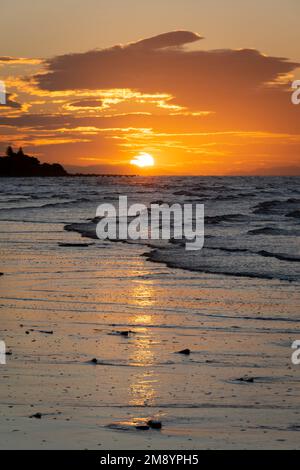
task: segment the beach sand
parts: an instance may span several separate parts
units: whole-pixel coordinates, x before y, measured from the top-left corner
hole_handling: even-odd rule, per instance
[[[63,231],[63,224],[2,222],[1,235],[1,316],[0,339],[5,341],[8,350],[7,365],[0,365],[0,449],[7,449],[221,449],[300,448],[300,412],[299,408],[300,368],[291,364],[291,343],[300,337],[298,304],[300,296],[292,283],[275,280],[241,278],[171,269],[162,264],[149,262],[143,254],[148,249],[140,246],[96,241],[93,245],[82,247],[59,246],[60,242],[73,243],[91,242],[75,233]],[[137,430],[136,426],[151,418],[162,421],[162,429]],[[189,356],[175,353],[185,348],[192,350]],[[251,378],[250,382],[239,381],[244,377]],[[29,417],[40,412],[41,418]],[[128,331],[128,337],[119,333]],[[97,365],[90,361],[97,358]]]

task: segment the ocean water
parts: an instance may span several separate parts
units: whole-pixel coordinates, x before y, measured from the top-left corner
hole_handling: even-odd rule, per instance
[[[202,203],[205,207],[205,248],[198,252],[186,251],[184,242],[149,243],[153,249],[148,255],[152,261],[163,262],[169,266],[209,273],[271,279],[277,279],[295,282],[300,281],[300,189],[298,177],[271,178],[241,177],[228,178],[216,177],[101,177],[83,178],[16,179],[10,178],[0,180],[0,220],[51,224],[56,223],[65,224],[68,230],[73,230],[95,239],[96,224],[90,221],[95,217],[97,206],[105,201],[118,205],[118,195],[127,195],[130,203],[142,202],[148,206],[153,202],[178,203]]]

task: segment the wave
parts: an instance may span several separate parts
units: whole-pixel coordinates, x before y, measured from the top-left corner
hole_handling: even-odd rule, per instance
[[[269,253],[263,250],[259,252],[253,252],[245,249],[211,248],[204,248],[200,253],[194,252],[187,252],[182,248],[176,248],[172,250],[168,249],[155,249],[145,255],[148,260],[165,264],[171,268],[176,268],[210,274],[239,277],[243,277],[274,280],[276,279],[284,281],[295,282],[300,280],[300,271],[297,263],[292,262],[299,262],[300,258],[282,254]],[[269,264],[262,261],[259,257],[269,257],[273,259]],[[233,255],[227,257],[221,254],[227,251]],[[285,262],[285,265],[280,264]]]
[[[245,215],[239,214],[223,214],[225,215],[210,216],[206,216],[205,219],[205,224],[218,224],[224,222],[231,222],[238,221],[243,222],[247,218]]]
[[[293,262],[298,262],[300,261],[300,257],[296,255],[285,254],[281,253],[277,253],[269,252],[265,250],[255,251],[250,250],[246,248],[239,248],[215,247],[210,246],[206,248],[208,249],[206,250],[218,250],[230,253],[248,253],[252,255],[257,255],[265,257],[275,258],[279,260]]]
[[[289,281],[295,281],[300,279],[300,271],[296,266],[300,260],[300,256],[288,253],[263,249],[252,250],[248,247],[224,246],[221,244],[230,243],[230,239],[225,237],[216,238],[208,235],[206,239],[207,242],[204,249],[199,252],[185,251],[185,240],[171,240],[165,243],[163,248],[153,240],[114,240],[126,243],[142,244],[147,247],[156,248],[149,253],[144,254],[151,261],[164,263],[169,267],[183,269],[205,273],[226,275],[230,276],[243,277],[267,279],[279,279]],[[83,236],[88,238],[97,239],[96,228],[97,219],[83,223],[73,223],[64,226],[65,230],[78,232]],[[228,215],[212,217],[212,220],[219,222],[225,220],[240,220],[241,214],[226,214]],[[266,263],[262,258],[270,258],[270,263]],[[232,255],[227,257],[225,253]],[[216,247],[216,240],[218,244]]]
[[[290,213],[286,214],[286,217],[288,217],[300,219],[300,210],[295,210],[297,211],[288,212]]]
[[[0,212],[5,212],[15,210],[21,210],[23,211],[40,209],[61,207],[61,208],[65,207],[69,207],[70,205],[79,204],[85,202],[90,202],[90,199],[86,198],[78,198],[80,199],[75,199],[70,201],[56,202],[52,202],[39,205],[26,206],[20,207],[0,208]]]
[[[294,233],[288,230],[271,227],[267,227],[269,226],[260,228],[257,229],[249,230],[247,233],[251,235],[265,235],[278,236],[282,235],[289,236],[289,235],[293,236],[295,234]]]
[[[293,262],[300,262],[300,257],[296,255],[290,255],[278,253],[271,253],[267,251],[263,250],[259,251],[258,250],[257,254],[264,257],[271,257],[275,258],[279,260]]]
[[[289,198],[285,200],[278,200],[264,201],[255,206],[253,212],[254,214],[263,215],[267,215],[278,214],[278,212],[288,212],[298,208],[300,204],[300,200],[298,199],[293,198]]]

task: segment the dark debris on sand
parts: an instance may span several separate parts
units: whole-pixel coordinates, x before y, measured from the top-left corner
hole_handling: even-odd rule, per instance
[[[68,247],[83,248],[87,247],[92,246],[95,244],[93,243],[65,243],[63,242],[58,244],[60,245],[58,246],[63,247]]]
[[[41,419],[42,417],[42,413],[38,412],[34,414],[29,417],[32,418]]]
[[[131,334],[135,334],[135,332],[130,330],[127,330],[123,331],[114,331],[108,334],[115,335],[119,335],[123,337],[127,337],[126,338],[130,336]]]
[[[254,383],[254,379],[253,377],[249,377],[245,376],[247,377],[242,377],[237,379],[237,381],[247,383]]]
[[[177,354],[188,355],[189,355],[191,354],[191,350],[187,348],[188,349],[184,349],[182,350],[177,352]]]
[[[160,421],[156,420],[149,420],[147,423],[147,425],[153,429],[161,429],[162,427],[162,423]]]

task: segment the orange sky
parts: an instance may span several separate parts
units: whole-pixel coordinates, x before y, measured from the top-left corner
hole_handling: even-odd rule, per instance
[[[291,103],[291,82],[299,76],[299,62],[293,41],[285,59],[279,54],[283,51],[273,30],[274,42],[278,45],[269,53],[265,53],[265,43],[260,50],[256,40],[245,40],[244,47],[236,38],[236,47],[227,45],[233,41],[232,35],[225,36],[223,45],[217,30],[219,48],[211,48],[214,38],[204,38],[202,21],[198,20],[198,30],[186,30],[182,27],[156,34],[155,26],[153,35],[141,35],[141,40],[128,40],[128,32],[124,31],[126,41],[83,51],[74,36],[74,53],[77,45],[80,52],[70,54],[69,38],[66,53],[57,55],[51,49],[48,35],[49,49],[44,51],[44,57],[38,55],[38,47],[34,42],[31,54],[21,48],[22,36],[15,38],[6,53],[2,46],[0,60],[0,80],[5,81],[7,90],[7,106],[0,106],[0,149],[3,154],[6,145],[23,146],[27,153],[37,155],[42,161],[59,162],[73,170],[112,173],[183,174],[300,174],[300,107]],[[139,153],[147,153],[155,157],[154,167],[142,169],[129,164]],[[235,17],[226,17],[226,28],[235,23]],[[249,24],[248,38],[256,34]],[[283,30],[287,31],[290,25],[285,21]],[[195,22],[192,9],[189,17]],[[285,39],[285,52],[289,46]],[[118,28],[116,38],[121,34]],[[14,49],[18,56],[11,54]]]

